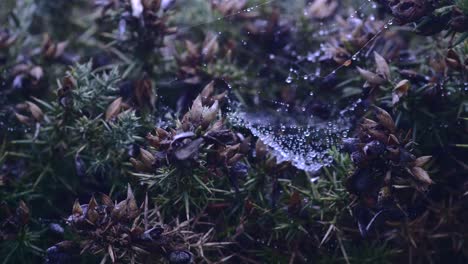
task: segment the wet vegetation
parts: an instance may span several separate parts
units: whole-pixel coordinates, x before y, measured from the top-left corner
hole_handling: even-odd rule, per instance
[[[0,5],[0,257],[1,263],[173,263],[468,263],[468,0],[297,0],[291,1],[269,0],[1,0]]]

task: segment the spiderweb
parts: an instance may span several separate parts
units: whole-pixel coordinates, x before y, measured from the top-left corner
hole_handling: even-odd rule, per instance
[[[318,48],[302,50],[286,47],[282,49],[289,49],[288,58],[280,58],[273,54],[267,54],[263,61],[285,60],[287,75],[283,82],[284,86],[307,92],[300,95],[302,101],[311,101],[324,96],[329,109],[327,117],[310,114],[305,107],[292,109],[290,103],[280,99],[271,99],[267,96],[269,91],[263,87],[249,87],[249,93],[239,95],[238,91],[243,88],[232,84],[228,85],[231,91],[228,118],[233,125],[245,128],[272,148],[278,162],[288,161],[298,168],[310,172],[316,172],[333,161],[330,150],[334,148],[338,148],[342,139],[347,137],[351,128],[355,110],[361,102],[360,99],[347,100],[345,104],[313,87],[317,80],[326,80],[335,76],[339,71],[350,70],[349,65],[368,58],[381,34],[389,29],[392,24],[392,20],[387,20],[377,31],[370,40],[366,41],[354,54],[349,54],[349,59],[344,63],[330,69],[321,67],[319,59],[327,53],[326,39],[340,30],[341,25],[333,19],[325,20],[316,20],[310,19],[309,23],[315,27],[311,38],[320,39],[321,43]],[[212,27],[221,36],[224,32],[216,28],[217,23],[224,22],[240,14],[258,11],[265,7],[275,5],[281,10],[280,15],[295,20],[302,15],[307,16],[307,5],[315,1],[292,1],[266,0],[251,4],[236,13],[219,17],[209,17],[208,21],[198,22],[179,26],[179,30],[188,31],[198,27],[208,28]],[[375,20],[377,5],[371,0],[342,1],[341,7],[348,7],[343,10],[338,10],[339,15],[348,19],[349,23],[353,23],[357,20]],[[237,47],[248,49],[249,40],[241,39]],[[248,100],[257,102],[253,104],[243,103]],[[189,0],[183,3],[189,5]]]

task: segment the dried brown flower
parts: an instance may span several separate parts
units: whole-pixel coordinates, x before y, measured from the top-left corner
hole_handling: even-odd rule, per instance
[[[430,156],[415,157],[408,148],[410,145],[406,137],[399,136],[395,123],[389,113],[383,109],[378,107],[374,107],[374,114],[377,120],[365,119],[361,122],[358,134],[359,138],[353,139],[349,139],[344,142],[344,149],[351,153],[351,158],[357,167],[357,169],[350,178],[348,182],[348,187],[351,192],[368,195],[378,195],[375,191],[383,186],[390,186],[394,183],[390,179],[397,176],[408,179],[408,176],[415,179],[414,183],[417,189],[423,189],[432,182],[428,173],[421,167],[429,161]],[[377,171],[386,173],[387,177],[373,176],[371,175]]]
[[[30,101],[26,101],[26,102],[19,104],[16,105],[16,110],[21,112],[25,114],[23,114],[16,112],[15,113],[16,116],[19,121],[25,124],[29,124],[33,122],[33,121],[38,122],[39,122],[43,121],[44,117],[43,111],[34,103]]]
[[[48,34],[45,34],[43,43],[42,48],[42,53],[45,58],[50,59],[56,59],[63,55],[64,52],[66,47],[67,47],[68,43],[67,41],[60,42],[58,43],[54,43]]]
[[[56,245],[48,250],[49,257],[53,257],[53,253],[57,251],[73,254],[77,252],[71,252],[79,246],[80,254],[87,253],[99,255],[102,254],[109,256],[113,263],[134,259],[138,259],[143,256],[149,256],[159,258],[168,257],[169,253],[185,248],[181,239],[181,235],[176,231],[172,231],[169,226],[155,225],[149,228],[148,209],[147,205],[138,206],[132,190],[129,185],[127,191],[127,195],[126,199],[118,203],[114,203],[109,196],[103,194],[99,204],[93,196],[87,204],[80,204],[77,200],[73,206],[72,214],[68,217],[67,222],[70,227],[79,237],[80,243],[75,245],[70,241],[64,241]],[[145,208],[146,213],[142,214],[142,209],[139,208]],[[143,215],[143,221],[140,215]],[[63,245],[72,245],[66,247]]]

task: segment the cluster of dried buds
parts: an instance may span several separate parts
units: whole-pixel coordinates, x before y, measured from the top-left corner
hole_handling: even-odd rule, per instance
[[[6,49],[14,44],[16,48],[5,58],[11,61],[7,64],[11,65],[6,68],[8,74],[6,77],[9,87],[13,88],[12,91],[19,91],[31,94],[37,95],[47,89],[47,79],[45,74],[47,65],[43,64],[37,64],[38,61],[43,61],[43,59],[56,61],[60,61],[60,63],[69,64],[75,63],[77,59],[74,55],[64,52],[69,42],[54,42],[47,33],[45,34],[42,46],[36,47],[34,46],[30,47],[28,46],[29,42],[17,42],[17,35],[13,35],[6,31],[0,30],[0,51]],[[0,54],[0,62],[3,59]]]
[[[207,64],[213,63],[220,54],[220,44],[219,46],[217,35],[213,33],[206,35],[204,41],[200,46],[188,40],[185,41],[185,51],[182,53],[177,55],[176,59],[178,63],[179,67],[179,78],[184,80],[185,83],[194,84],[199,84],[207,77],[204,69]],[[231,47],[227,47],[227,53],[230,53]]]
[[[24,124],[31,124],[36,122],[39,123],[43,121],[45,117],[43,111],[34,103],[30,101],[25,101],[27,102],[21,103],[16,105],[16,110],[15,115],[18,120],[19,121]]]
[[[395,123],[389,113],[383,109],[376,107],[374,109],[376,121],[370,119],[364,118],[359,128],[358,134],[358,138],[351,138],[344,140],[344,150],[349,152],[356,168],[347,181],[347,187],[350,192],[356,195],[360,198],[360,204],[367,208],[374,209],[378,209],[382,211],[389,210],[395,210],[402,214],[401,210],[397,208],[394,202],[393,192],[396,185],[402,186],[410,184],[415,188],[421,191],[426,189],[433,182],[427,172],[423,167],[431,158],[431,156],[423,156],[416,158],[411,152],[412,142],[408,139],[410,134],[398,133]]]
[[[359,138],[350,138],[345,140],[345,149],[351,153],[351,158],[359,170],[369,168],[375,165],[380,165],[385,164],[388,169],[385,175],[387,181],[389,181],[393,171],[398,173],[402,170],[407,172],[417,180],[417,187],[430,185],[432,181],[426,171],[422,167],[430,160],[430,156],[424,156],[417,158],[411,153],[409,149],[413,143],[408,139],[409,133],[404,136],[398,135],[396,126],[390,114],[382,108],[374,107],[374,111],[377,121],[365,118],[360,125],[359,132]]]
[[[201,93],[194,101],[191,108],[178,123],[175,129],[171,129],[167,130],[160,128],[155,129],[154,133],[147,134],[147,139],[153,150],[149,151],[140,147],[138,159],[132,158],[131,161],[136,169],[140,171],[151,171],[158,167],[166,165],[170,163],[186,161],[196,161],[199,153],[203,150],[207,150],[207,161],[208,165],[212,164],[214,168],[224,165],[228,167],[233,166],[248,152],[248,144],[249,140],[225,127],[223,119],[218,117],[220,109],[220,102],[225,98],[226,93],[213,95],[214,89],[214,82],[210,82]]]
[[[377,87],[386,83],[391,83],[391,73],[390,68],[386,60],[381,55],[374,51],[374,57],[376,66],[376,70],[375,72],[367,70],[357,67],[358,70],[363,79],[366,80],[364,87],[370,87],[372,88]],[[410,81],[406,79],[403,79],[396,84],[393,90],[392,95],[392,104],[395,105],[405,96],[407,95],[410,89],[411,85]]]
[[[120,91],[121,97],[116,98],[108,107],[106,111],[105,117],[107,121],[113,119],[119,115],[123,110],[127,110],[133,108],[146,109],[144,108],[154,109],[156,102],[156,95],[153,88],[153,84],[150,78],[145,76],[141,79],[129,81],[125,81],[120,84]]]
[[[13,67],[10,71],[12,78],[12,87],[15,89],[21,90],[25,89],[32,92],[39,90],[41,86],[41,82],[44,78],[44,71],[41,66],[33,65],[25,63],[21,63]]]
[[[447,5],[443,3],[442,5],[438,5],[434,8],[429,10],[428,14],[427,14],[417,21],[416,30],[419,34],[426,35],[432,35],[440,32],[443,30],[449,30],[449,32],[459,32],[463,33],[468,31],[468,16],[462,12],[460,8],[455,5]],[[461,41],[465,38],[461,38],[460,37]]]
[[[88,204],[79,204],[77,200],[73,207],[72,214],[68,217],[67,222],[71,229],[78,237],[78,241],[63,241],[48,249],[47,254],[48,263],[56,263],[60,259],[80,253],[90,253],[96,255],[107,255],[113,262],[141,260],[147,258],[168,258],[172,264],[191,263],[193,257],[190,252],[183,250],[183,241],[176,232],[172,232],[169,227],[157,224],[149,228],[147,199],[139,208],[130,186],[128,187],[126,199],[118,203],[114,203],[109,196],[103,194],[100,205],[93,196]],[[173,261],[174,257],[179,261]]]
[[[389,1],[384,1],[386,5],[391,11],[392,15],[394,16],[400,24],[404,24],[417,21],[422,17],[428,14],[429,11],[431,11],[432,6],[430,2],[425,0],[387,0]]]
[[[432,109],[437,109],[442,105],[438,104],[434,104],[434,102],[441,102],[446,98],[447,92],[442,86],[441,84],[445,83],[448,76],[454,76],[466,74],[468,71],[468,58],[463,59],[460,51],[456,49],[449,49],[445,55],[446,56],[436,55],[432,56],[428,59],[429,71],[426,75],[412,69],[402,69],[398,71],[403,80],[399,81],[394,87],[392,97],[392,101],[393,105],[399,102],[410,90],[411,84],[419,86],[426,85],[428,87],[421,92],[425,100]],[[383,78],[376,78],[374,80],[388,82],[377,70],[377,73],[366,71],[361,71],[361,75],[370,83],[369,81],[373,76],[378,75]]]
[[[43,56],[47,59],[57,59],[63,55],[66,47],[67,47],[68,43],[68,41],[59,42],[57,43],[52,40],[48,34],[45,34],[42,46],[42,52]]]
[[[292,26],[289,20],[281,18],[279,9],[274,9],[269,13],[267,18],[256,18],[252,21],[247,23],[244,28],[250,38],[251,37],[254,41],[254,42],[262,45],[270,52],[275,49],[279,49],[284,47],[288,43],[291,30]]]
[[[30,213],[29,209],[26,204],[21,200],[14,213],[7,204],[3,202],[0,206],[0,242],[8,240],[13,240],[17,238],[18,232],[22,229],[29,223],[30,217]]]
[[[57,91],[58,99],[59,103],[64,107],[70,106],[72,102],[72,92],[77,86],[77,82],[75,78],[69,74],[63,78],[61,85],[58,89]]]
[[[376,71],[375,73],[358,67],[357,68],[360,74],[366,82],[366,86],[378,86],[390,81],[391,75],[390,68],[388,64],[384,58],[379,54],[376,52],[374,52],[374,56],[376,67]]]
[[[288,21],[280,18],[280,10],[274,9],[268,16],[268,18],[260,18],[260,14],[251,8],[246,8],[247,0],[237,1],[219,1],[213,0],[212,5],[213,9],[217,10],[225,16],[234,17],[244,21],[249,21],[245,24],[244,29],[248,34],[248,36],[265,45],[277,45],[280,41],[284,46],[286,42],[285,39],[290,32],[291,26]]]
[[[415,22],[417,23],[417,31],[422,34],[426,35],[430,35],[438,33],[443,30],[450,29],[456,32],[466,32],[468,27],[468,16],[464,14],[460,7],[449,2],[439,1],[415,0],[378,0],[395,18],[395,22],[399,24],[405,24]]]
[[[359,56],[358,50],[359,52],[372,39],[379,33],[379,38],[374,39],[374,50],[380,50],[382,55],[388,58],[393,58],[399,56],[399,51],[405,48],[405,42],[400,35],[391,31],[382,31],[385,25],[383,21],[379,20],[368,20],[352,17],[344,19],[338,15],[336,21],[340,25],[338,35],[329,39],[325,47],[325,54],[319,59],[322,61],[333,61],[338,64],[348,66],[352,64],[353,55],[355,56]]]
[[[96,0],[95,5],[103,7],[102,12],[102,17],[106,17],[109,10],[120,10],[119,31],[119,35],[121,39],[125,39],[127,28],[133,33],[134,32],[140,34],[136,40],[140,45],[149,48],[159,47],[164,36],[166,35],[175,33],[177,29],[173,27],[168,27],[167,22],[168,16],[164,13],[171,6],[174,1],[154,0],[128,0],[108,1]]]

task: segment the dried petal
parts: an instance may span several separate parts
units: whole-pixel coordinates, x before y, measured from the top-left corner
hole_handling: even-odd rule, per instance
[[[391,134],[389,135],[388,144],[392,144],[399,145],[400,143],[398,139],[394,134]]]
[[[68,41],[64,41],[59,43],[56,45],[56,50],[54,54],[54,58],[58,58],[59,57],[63,54],[65,49],[68,45]]]
[[[44,115],[42,111],[35,103],[28,101],[26,101],[26,103],[30,112],[35,119],[35,120],[39,122],[43,120]]]
[[[189,115],[189,119],[193,122],[197,122],[196,123],[200,122],[202,118],[203,108],[201,97],[200,94],[194,101],[190,110],[187,114]]]
[[[131,185],[128,185],[127,192],[127,196],[126,200],[127,204],[126,208],[127,212],[127,217],[130,219],[132,219],[139,215],[139,211],[138,206],[132,190],[130,186]]]
[[[179,133],[173,137],[173,141],[181,140],[183,139],[190,138],[195,136],[197,135],[193,132],[189,131],[187,132],[185,132]]]
[[[206,85],[200,94],[201,95],[201,99],[205,101],[213,94],[214,90],[214,81],[211,81],[210,83]]]
[[[80,216],[83,215],[83,210],[80,204],[79,203],[78,199],[76,199],[73,206],[72,213],[74,215]]]
[[[423,169],[419,167],[412,167],[411,170],[411,174],[417,179],[427,184],[432,184],[433,182],[426,171]]]
[[[116,261],[114,251],[111,245],[108,245],[108,253],[111,259],[112,263],[116,263],[114,262]]]
[[[217,35],[212,34],[214,35],[211,36],[207,36],[207,37],[203,46],[202,53],[203,56],[205,60],[210,60],[215,56],[219,49],[219,46],[217,40]]]
[[[98,204],[94,196],[95,195],[93,195],[90,200],[88,204],[88,210],[92,209],[90,210],[92,210],[97,208]]]
[[[103,205],[110,207],[112,207],[114,204],[112,200],[108,195],[104,194],[102,194],[101,199]]]
[[[410,88],[410,83],[408,80],[404,79],[405,80],[401,80],[395,87],[393,91],[392,98],[392,104],[394,105],[399,102],[400,98],[401,98],[406,95],[408,91]]]
[[[24,124],[28,124],[32,123],[32,119],[30,117],[17,113],[15,113],[16,118],[22,123]]]
[[[204,138],[198,138],[183,146],[176,150],[174,153],[175,158],[182,161],[185,160],[192,158],[198,152],[199,148],[200,145],[204,142]]]
[[[98,221],[99,217],[99,215],[96,209],[98,205],[96,200],[94,196],[92,196],[92,197],[89,203],[88,202],[88,207],[86,211],[86,218],[90,223],[94,224]]]
[[[113,101],[108,107],[106,111],[105,118],[106,121],[108,121],[112,119],[118,115],[122,107],[122,97],[119,97]]]
[[[185,41],[185,46],[191,58],[192,57],[197,57],[198,55],[198,49],[196,45],[192,42],[188,40]]]
[[[361,121],[361,126],[366,129],[369,129],[374,128],[378,126],[378,123],[373,120],[367,118],[363,118],[362,123]]]
[[[156,98],[155,94],[153,90],[153,83],[150,78],[149,78],[145,76],[145,77],[135,82],[135,87],[134,94],[138,105],[141,107],[147,106],[151,108],[154,108],[156,103]]]
[[[387,62],[381,55],[376,52],[374,52],[374,56],[377,67],[377,72],[383,76],[386,80],[390,80],[390,68]]]
[[[211,107],[209,108],[204,107],[202,114],[202,125],[203,127],[207,127],[212,121],[216,119],[217,114],[219,110],[219,105],[218,101],[215,101]]]
[[[422,157],[418,157],[414,162],[414,166],[417,167],[421,167],[425,165],[432,157],[433,156],[420,156]]]
[[[369,83],[375,85],[379,85],[385,83],[385,79],[374,73],[363,69],[359,67],[357,67],[358,70],[362,77]]]
[[[165,138],[169,136],[169,133],[165,130],[161,128],[157,128],[156,131],[157,136],[161,138]]]
[[[135,159],[136,158],[130,158],[130,161],[135,169],[138,171],[145,171],[149,168],[145,166],[144,163],[140,161]]]
[[[156,160],[152,153],[142,148],[140,148],[140,158],[144,165],[148,167],[149,168],[151,168]]]
[[[383,109],[376,106],[374,106],[374,111],[377,118],[380,124],[392,132],[394,132],[396,128],[395,124],[392,117],[391,116],[388,112]]]

